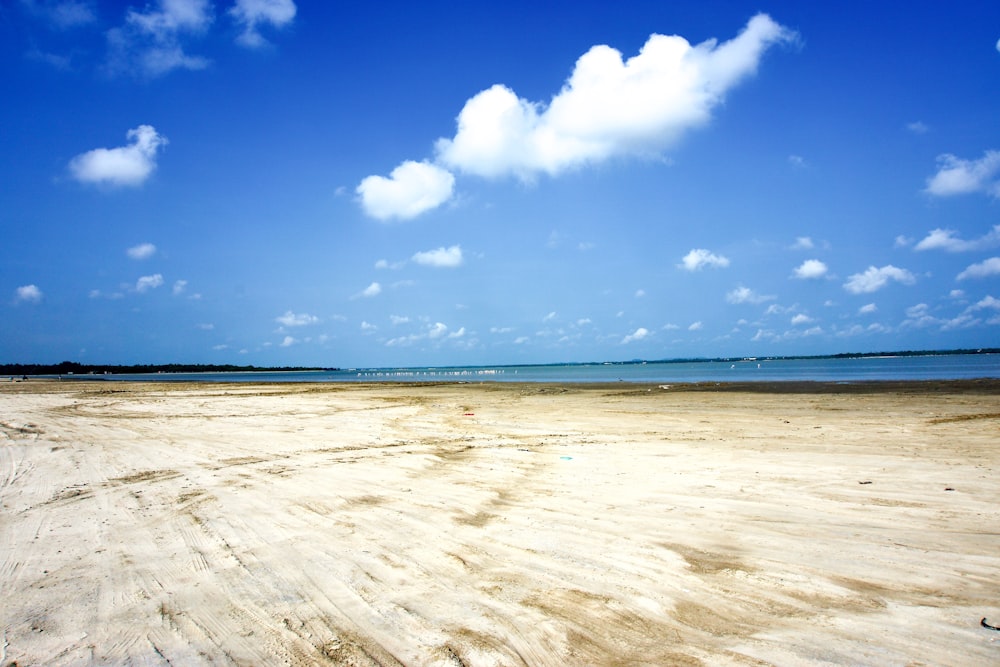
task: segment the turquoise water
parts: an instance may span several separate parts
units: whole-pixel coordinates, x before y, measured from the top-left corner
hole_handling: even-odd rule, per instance
[[[872,357],[851,359],[757,359],[738,361],[648,362],[541,365],[350,369],[334,371],[219,373],[120,374],[76,377],[83,379],[128,380],[137,381],[266,382],[572,382],[582,383],[605,382],[670,383],[701,382],[812,381],[853,382],[876,380],[926,380],[1000,378],[1000,354],[945,355]]]

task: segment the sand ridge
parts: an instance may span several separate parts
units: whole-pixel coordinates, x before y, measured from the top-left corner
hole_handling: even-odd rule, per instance
[[[1000,393],[996,382],[770,388],[478,384],[382,385],[31,382],[0,385],[0,665],[159,664],[534,665],[998,664],[1000,633],[979,626],[981,616],[1000,622]]]

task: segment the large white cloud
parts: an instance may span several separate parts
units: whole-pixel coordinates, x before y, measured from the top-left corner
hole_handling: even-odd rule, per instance
[[[957,280],[964,280],[970,278],[982,278],[1000,274],[1000,257],[991,257],[982,262],[970,265],[957,276]]]
[[[607,45],[594,46],[579,58],[569,79],[547,104],[523,99],[507,86],[498,83],[468,99],[458,116],[455,136],[436,141],[436,162],[447,168],[490,178],[511,175],[530,181],[539,173],[554,175],[568,169],[622,155],[655,156],[675,142],[688,130],[705,124],[731,88],[756,71],[763,53],[773,44],[795,40],[795,34],[761,13],[753,17],[737,37],[720,45],[714,38],[693,46],[681,36],[652,35],[637,55],[623,61],[622,53]],[[381,219],[413,217],[450,199],[454,179],[447,171],[431,172],[432,164],[405,162],[390,177],[368,176],[357,189],[367,215]],[[424,165],[419,178],[417,173],[396,173],[408,165]]]
[[[892,280],[907,285],[915,283],[915,278],[910,271],[890,265],[878,268],[871,266],[864,272],[851,275],[843,287],[851,293],[857,294],[874,292],[884,287]]]
[[[240,44],[252,48],[264,46],[267,42],[260,33],[259,26],[266,24],[279,28],[283,27],[291,23],[296,14],[296,6],[293,0],[237,0],[229,12],[236,22],[243,30],[237,40]]]
[[[147,125],[141,125],[127,132],[128,145],[114,148],[97,148],[74,157],[69,164],[69,170],[73,177],[81,182],[122,186],[139,186],[155,171],[157,153],[161,147],[168,143],[166,138],[158,134],[154,127]]]
[[[405,161],[393,170],[388,178],[376,175],[365,177],[356,190],[366,214],[379,220],[402,219],[410,219],[445,202],[451,197],[454,184],[454,177],[449,171],[427,162]]]
[[[729,259],[723,256],[714,254],[706,249],[697,248],[690,251],[682,260],[678,266],[689,271],[696,271],[705,267],[718,268],[723,268],[729,265]]]
[[[414,262],[422,265],[441,268],[452,268],[460,266],[463,262],[463,256],[461,248],[458,244],[447,248],[442,247],[432,250],[415,253],[412,258]]]
[[[728,90],[756,70],[762,56],[770,45],[795,38],[793,33],[762,13],[753,17],[737,37],[720,45],[715,39],[693,46],[681,36],[652,35],[637,55],[623,61],[621,52],[606,45],[595,46],[581,56],[565,85],[546,105],[521,98],[509,88],[498,83],[471,98],[457,117],[457,132],[453,139],[440,139],[437,144],[439,161],[451,167],[486,177],[514,174],[527,179],[539,172],[556,174],[566,169],[618,155],[648,155],[667,148],[687,130],[705,124]]]
[[[956,230],[935,228],[922,240],[913,249],[920,251],[934,249],[939,249],[951,252],[959,252],[980,250],[1000,245],[1000,225],[995,225],[988,233],[977,239],[967,241],[956,237]]]
[[[983,157],[977,160],[962,159],[950,154],[938,156],[938,172],[927,180],[926,192],[938,196],[947,196],[983,192],[1000,198],[1000,151],[989,150],[984,153]]]

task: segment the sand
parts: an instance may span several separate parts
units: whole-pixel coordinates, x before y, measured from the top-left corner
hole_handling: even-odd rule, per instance
[[[981,617],[1000,624],[1000,390],[998,381],[895,385],[669,386],[204,384],[30,381],[0,384],[0,665],[308,665],[1000,665],[1000,633],[980,626]]]

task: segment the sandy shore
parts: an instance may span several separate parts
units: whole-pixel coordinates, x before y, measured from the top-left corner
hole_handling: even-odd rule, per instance
[[[596,665],[1000,665],[1000,633],[980,626],[982,616],[1000,625],[1000,383],[982,382],[873,386],[697,387],[489,385],[238,385],[33,381],[0,385],[0,666],[97,664]]]

